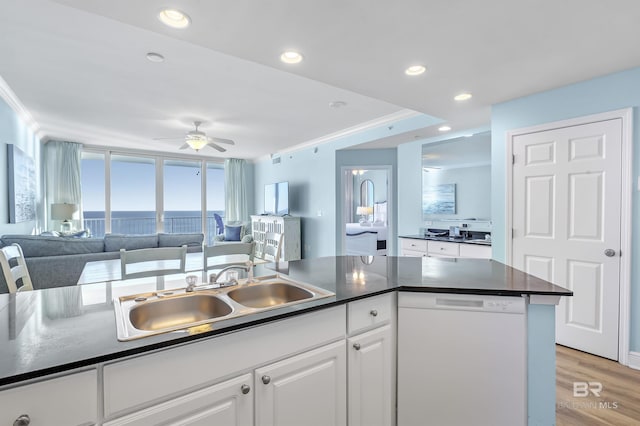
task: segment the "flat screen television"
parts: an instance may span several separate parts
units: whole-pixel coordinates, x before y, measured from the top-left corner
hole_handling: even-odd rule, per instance
[[[288,182],[279,182],[265,185],[264,200],[264,213],[271,215],[284,215],[289,214],[289,187]]]

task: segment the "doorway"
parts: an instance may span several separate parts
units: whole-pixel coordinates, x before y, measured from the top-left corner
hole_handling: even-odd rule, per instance
[[[508,264],[573,291],[575,296],[561,299],[556,316],[556,339],[558,343],[587,352],[626,363],[628,351],[630,248],[630,201],[631,195],[630,110],[624,110],[509,132],[507,150],[512,159],[507,168],[508,198],[508,225],[512,230],[512,237],[507,242]]]
[[[341,185],[342,213],[338,224],[340,231],[340,253],[347,255],[369,256],[374,255],[387,255],[392,237],[391,226],[393,215],[392,197],[390,192],[391,166],[350,166],[341,168]]]

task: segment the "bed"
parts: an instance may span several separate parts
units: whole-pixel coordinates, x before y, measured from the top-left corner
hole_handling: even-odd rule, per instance
[[[345,246],[347,255],[387,255],[387,226],[383,223],[378,224],[374,223],[367,226],[363,226],[359,223],[347,223],[346,226]]]

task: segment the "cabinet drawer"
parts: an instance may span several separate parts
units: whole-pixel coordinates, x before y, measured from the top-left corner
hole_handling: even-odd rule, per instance
[[[394,292],[381,295],[375,296],[349,303],[347,308],[348,330],[348,334],[353,334],[365,329],[388,323],[391,319],[395,312],[394,307]]]
[[[12,425],[20,415],[25,414],[29,416],[32,425],[63,425],[68,426],[89,424],[97,422],[97,375],[95,369],[8,389],[0,392],[0,425]]]
[[[473,258],[490,259],[492,254],[491,246],[478,245],[466,244],[460,244],[460,257]]]
[[[422,257],[427,256],[427,252],[421,251],[416,251],[403,249],[401,254],[402,256],[413,257]]]
[[[457,243],[446,242],[434,241],[428,241],[428,254],[451,256],[459,256],[459,244]]]
[[[427,240],[423,240],[404,238],[400,238],[402,251],[416,251],[427,252]]]

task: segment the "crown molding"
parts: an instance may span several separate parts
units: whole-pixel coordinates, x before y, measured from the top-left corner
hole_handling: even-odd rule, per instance
[[[37,137],[41,138],[41,135],[38,135],[40,128],[38,124],[4,79],[0,75],[0,96],[21,119],[25,124]]]
[[[341,138],[379,127],[391,124],[401,120],[410,118],[422,115],[422,113],[407,109],[406,109],[374,119],[327,135],[298,144],[258,158],[253,161],[254,163],[271,159],[283,154],[301,150],[313,146],[323,145]]]

